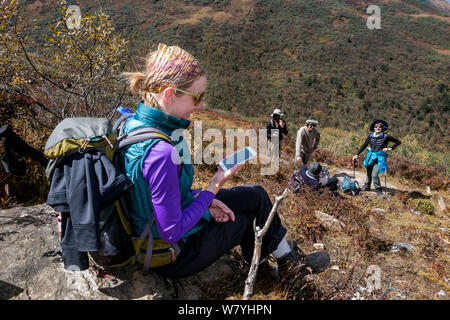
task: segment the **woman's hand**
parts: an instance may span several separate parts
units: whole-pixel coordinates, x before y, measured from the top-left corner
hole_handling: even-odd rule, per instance
[[[233,211],[226,206],[223,202],[217,199],[213,199],[213,200],[209,208],[211,215],[215,220],[215,221],[220,223],[222,222],[226,222],[230,220],[235,221],[235,217]]]
[[[225,182],[229,180],[241,166],[243,164],[237,164],[230,169],[226,171],[223,171],[223,169],[219,167],[217,172],[216,173],[211,179],[209,184],[206,189],[207,190],[214,193],[215,195],[225,183]]]
[[[391,148],[383,148],[384,153],[385,152],[390,151],[393,149]]]
[[[359,156],[358,155],[354,155],[353,157],[353,161],[357,160]]]

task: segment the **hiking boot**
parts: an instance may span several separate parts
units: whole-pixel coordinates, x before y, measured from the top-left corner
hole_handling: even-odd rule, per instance
[[[377,188],[375,191],[378,196],[382,197],[383,195],[382,189],[381,188]]]
[[[268,256],[268,257],[262,260],[258,266],[257,279],[261,280],[262,279],[266,280],[269,279],[275,280],[278,276],[276,267],[275,267],[270,264],[276,261],[272,256]]]
[[[330,257],[327,251],[323,251],[317,252],[307,255],[300,251],[295,249],[277,261],[278,265],[278,270],[279,276],[282,282],[286,282],[291,283],[301,279],[308,274],[315,273],[319,273],[325,270],[328,266],[330,262]]]
[[[369,191],[370,189],[370,188],[369,184],[365,183],[362,189],[364,191]]]

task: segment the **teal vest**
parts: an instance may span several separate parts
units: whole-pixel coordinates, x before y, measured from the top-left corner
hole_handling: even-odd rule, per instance
[[[127,196],[132,212],[130,217],[133,228],[136,235],[140,235],[154,212],[151,195],[146,179],[143,176],[143,162],[145,157],[156,142],[163,138],[156,138],[137,143],[126,147],[121,150],[121,153],[126,174],[133,183],[133,187],[127,191]],[[189,120],[182,119],[171,116],[158,109],[148,106],[141,102],[136,112],[126,123],[123,129],[125,133],[135,130],[144,126],[151,126],[156,128],[171,136],[173,131],[177,129],[187,129],[190,123]],[[194,197],[190,192],[193,181],[194,170],[192,164],[182,162],[180,166],[180,175],[179,180],[181,199],[181,208],[184,209],[193,201]],[[188,236],[198,231],[210,221],[211,217],[209,210],[206,210],[199,222],[182,237]],[[174,143],[180,154],[183,150],[190,150],[186,147],[181,147],[186,145],[186,141],[182,138],[177,142]],[[155,223],[152,225],[152,231],[154,238],[160,238],[160,236]],[[179,158],[183,159],[181,153]]]

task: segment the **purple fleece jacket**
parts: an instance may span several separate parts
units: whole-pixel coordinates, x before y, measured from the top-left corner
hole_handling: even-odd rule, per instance
[[[143,176],[148,182],[151,193],[155,215],[155,219],[159,233],[163,240],[169,243],[175,243],[198,222],[210,205],[215,196],[212,192],[205,190],[200,192],[196,190],[191,190],[192,195],[199,194],[187,207],[181,210],[181,199],[179,181],[180,169],[180,165],[173,162],[171,158],[172,151],[175,148],[170,144],[164,141],[158,141],[150,150],[146,156],[143,163]]]

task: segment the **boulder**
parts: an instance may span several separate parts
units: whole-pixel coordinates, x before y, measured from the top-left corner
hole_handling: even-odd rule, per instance
[[[47,257],[44,253],[52,251],[59,246],[59,239],[56,220],[52,208],[46,205],[39,205],[32,207],[17,207],[0,211],[0,263],[2,267],[0,271],[0,300],[62,300],[66,299],[75,300],[111,300],[122,299],[126,300],[135,299],[149,300],[166,299],[200,299],[205,296],[202,289],[220,281],[226,281],[237,272],[234,267],[226,258],[222,258],[205,270],[194,276],[175,280],[165,279],[152,272],[144,273],[140,264],[129,266],[112,271],[105,277],[98,277],[92,270],[78,271],[69,271],[64,269],[60,256]]]
[[[437,212],[440,216],[444,216],[448,214],[449,210],[448,203],[448,199],[444,198],[440,193],[435,193],[432,197],[432,202],[437,210]]]
[[[320,222],[326,229],[334,231],[342,231],[342,228],[346,225],[335,218],[327,214],[317,210],[315,212],[317,218]]]

